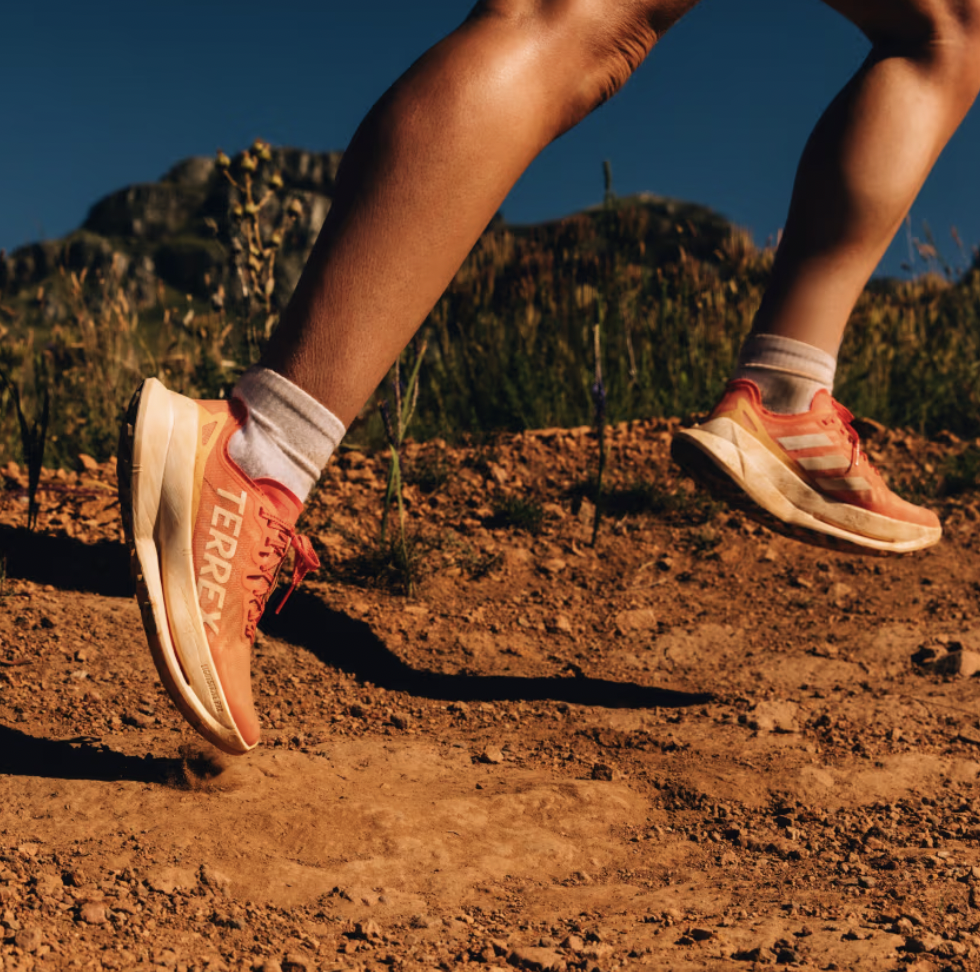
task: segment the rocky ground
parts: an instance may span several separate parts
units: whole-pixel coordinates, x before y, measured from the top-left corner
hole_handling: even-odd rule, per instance
[[[454,450],[435,442],[405,450],[411,571],[377,547],[387,458],[348,450],[332,464],[304,520],[325,563],[259,636],[253,670],[266,743],[248,757],[224,758],[198,743],[161,692],[145,645],[121,542],[113,465],[80,458],[78,470],[44,473],[39,531],[25,535],[26,476],[8,463],[0,483],[0,811],[0,969],[283,970],[478,968],[573,969],[953,969],[980,969],[980,725],[974,673],[980,660],[978,495],[943,471],[968,445],[947,436],[934,443],[864,425],[872,457],[892,480],[936,506],[947,537],[932,551],[895,559],[853,556],[796,544],[694,492],[667,458],[671,423],[651,421],[611,429],[608,510],[596,547],[590,546],[593,508],[582,492],[596,449],[587,430],[539,431]]]

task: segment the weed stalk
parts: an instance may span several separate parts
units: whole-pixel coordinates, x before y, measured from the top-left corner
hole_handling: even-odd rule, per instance
[[[401,355],[393,365],[392,384],[394,403],[394,418],[388,401],[384,400],[379,404],[391,455],[381,526],[380,541],[383,548],[387,539],[387,528],[392,504],[397,503],[399,522],[399,534],[397,545],[406,591],[409,596],[414,595],[414,581],[410,554],[407,543],[401,469],[401,452],[407,430],[415,411],[419,392],[419,371],[428,345],[423,341],[418,350],[403,393],[401,382]]]
[[[20,430],[23,457],[28,469],[28,530],[33,531],[36,526],[39,509],[37,498],[50,414],[50,387],[49,376],[42,357],[39,353],[34,359],[35,410],[29,422],[25,414],[19,389],[4,371],[0,369],[0,380],[13,403]]]
[[[597,542],[603,507],[603,477],[606,460],[605,428],[606,424],[606,393],[602,375],[600,326],[599,322],[593,327],[594,349],[594,383],[592,387],[592,396],[594,408],[594,423],[598,447],[598,461],[595,496],[595,506],[591,544],[594,548]]]

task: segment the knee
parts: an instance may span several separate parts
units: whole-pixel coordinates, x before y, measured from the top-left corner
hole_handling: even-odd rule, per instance
[[[618,91],[647,56],[669,23],[664,9],[677,5],[678,0],[480,0],[473,14],[504,18],[526,33],[530,41],[551,63],[562,64],[562,73],[568,77],[567,127],[575,123]]]
[[[892,9],[893,16],[886,22],[866,30],[872,41],[886,49],[905,49],[934,76],[951,101],[965,113],[980,92],[980,0],[908,0]]]

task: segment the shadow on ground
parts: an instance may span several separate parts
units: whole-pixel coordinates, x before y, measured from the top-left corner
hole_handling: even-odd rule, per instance
[[[529,677],[498,675],[448,674],[412,668],[395,655],[374,633],[369,625],[330,608],[315,595],[301,590],[292,595],[287,609],[279,616],[269,611],[261,626],[268,634],[309,650],[325,664],[339,668],[359,679],[390,691],[400,691],[435,700],[476,702],[485,701],[563,701],[568,703],[611,708],[676,708],[706,704],[714,698],[711,694],[679,692],[655,687],[588,677]]]
[[[186,762],[183,758],[150,756],[132,756],[116,752],[101,744],[84,739],[59,740],[36,737],[7,726],[0,726],[0,775],[15,776],[28,776],[53,779],[106,782],[127,781],[180,787],[184,784]]]
[[[37,532],[29,532],[26,528],[1,525],[0,530],[0,555],[5,559],[7,576],[55,586],[60,589],[92,593],[112,597],[132,596],[135,590],[130,577],[128,552],[122,543],[115,541],[100,541],[92,545],[66,536],[52,536]]]

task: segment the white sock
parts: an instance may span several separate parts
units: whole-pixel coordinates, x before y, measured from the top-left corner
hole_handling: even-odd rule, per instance
[[[768,334],[759,334],[748,337],[741,351],[738,366],[732,378],[748,378],[757,384],[761,392],[764,407],[771,411],[786,414],[798,414],[809,410],[814,396],[821,388],[832,393],[837,363],[836,357],[820,349],[794,339]]]
[[[299,387],[273,371],[255,366],[246,371],[233,390],[231,396],[242,401],[248,409],[248,416],[244,426],[229,440],[229,456],[252,479],[269,478],[287,487],[303,504],[346,431],[342,422],[331,412]]]

